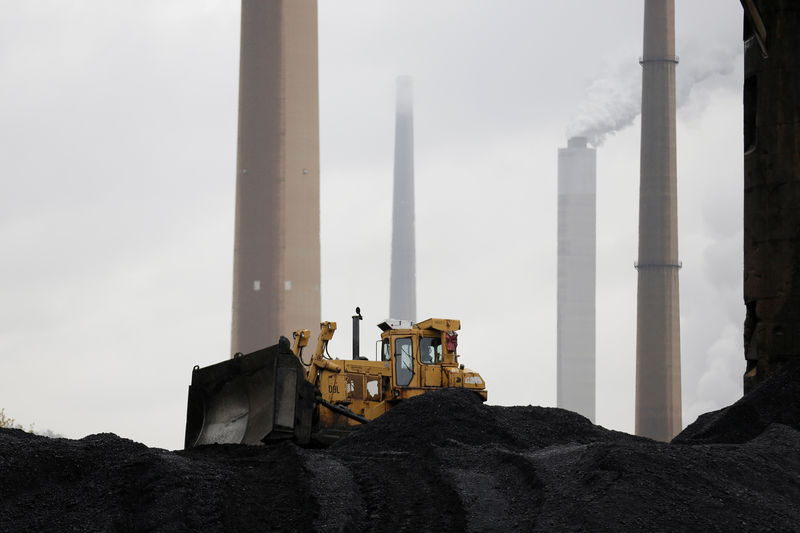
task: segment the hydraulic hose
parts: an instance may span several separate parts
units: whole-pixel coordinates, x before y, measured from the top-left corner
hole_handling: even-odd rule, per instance
[[[318,398],[317,401],[324,406],[333,411],[337,413],[357,421],[361,423],[365,424],[370,422],[370,420],[362,416],[355,413],[346,407],[341,405],[333,404],[322,398]]]

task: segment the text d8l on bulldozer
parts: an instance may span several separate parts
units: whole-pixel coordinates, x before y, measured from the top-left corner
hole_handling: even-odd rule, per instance
[[[330,444],[365,423],[377,418],[399,402],[435,389],[454,387],[472,390],[486,400],[487,394],[482,376],[458,363],[457,336],[461,321],[452,319],[428,319],[418,323],[389,319],[377,325],[382,330],[379,350],[374,361],[358,356],[358,335],[357,315],[354,319],[354,357],[347,360],[330,358],[327,347],[336,329],[336,322],[322,322],[316,349],[307,363],[302,353],[309,340],[309,330],[296,330],[292,344],[283,336],[276,345],[203,368],[194,367],[188,398],[185,448],[216,443],[260,444],[291,438],[299,444]]]

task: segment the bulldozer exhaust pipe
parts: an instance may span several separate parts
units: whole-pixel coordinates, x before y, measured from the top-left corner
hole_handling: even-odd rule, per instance
[[[360,312],[360,307],[356,307],[356,315],[352,316],[353,323],[352,327],[353,335],[353,360],[360,359],[360,322],[363,318]]]

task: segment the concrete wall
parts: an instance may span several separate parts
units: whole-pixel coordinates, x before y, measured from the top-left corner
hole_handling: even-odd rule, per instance
[[[749,10],[745,9],[744,156],[744,299],[747,311],[744,330],[746,366],[743,389],[748,392],[786,360],[800,357],[800,53],[800,3],[795,0],[754,0],[754,7],[766,33],[763,42],[767,58],[755,35],[755,23]]]

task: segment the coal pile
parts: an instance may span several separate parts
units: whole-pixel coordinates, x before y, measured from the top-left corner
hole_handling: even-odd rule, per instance
[[[756,438],[773,424],[781,424],[800,431],[800,357],[785,364],[772,375],[768,382],[758,387],[729,407],[702,415],[672,441],[676,443],[744,443]]]
[[[288,442],[271,447],[209,446],[174,452],[152,448],[109,434],[93,435],[80,440],[50,439],[15,430],[0,430],[0,531],[444,531],[797,530],[800,518],[800,363],[790,365],[729,408],[702,416],[669,444],[607,430],[572,412],[554,408],[487,406],[469,391],[441,390],[408,401],[328,449],[302,449]]]

